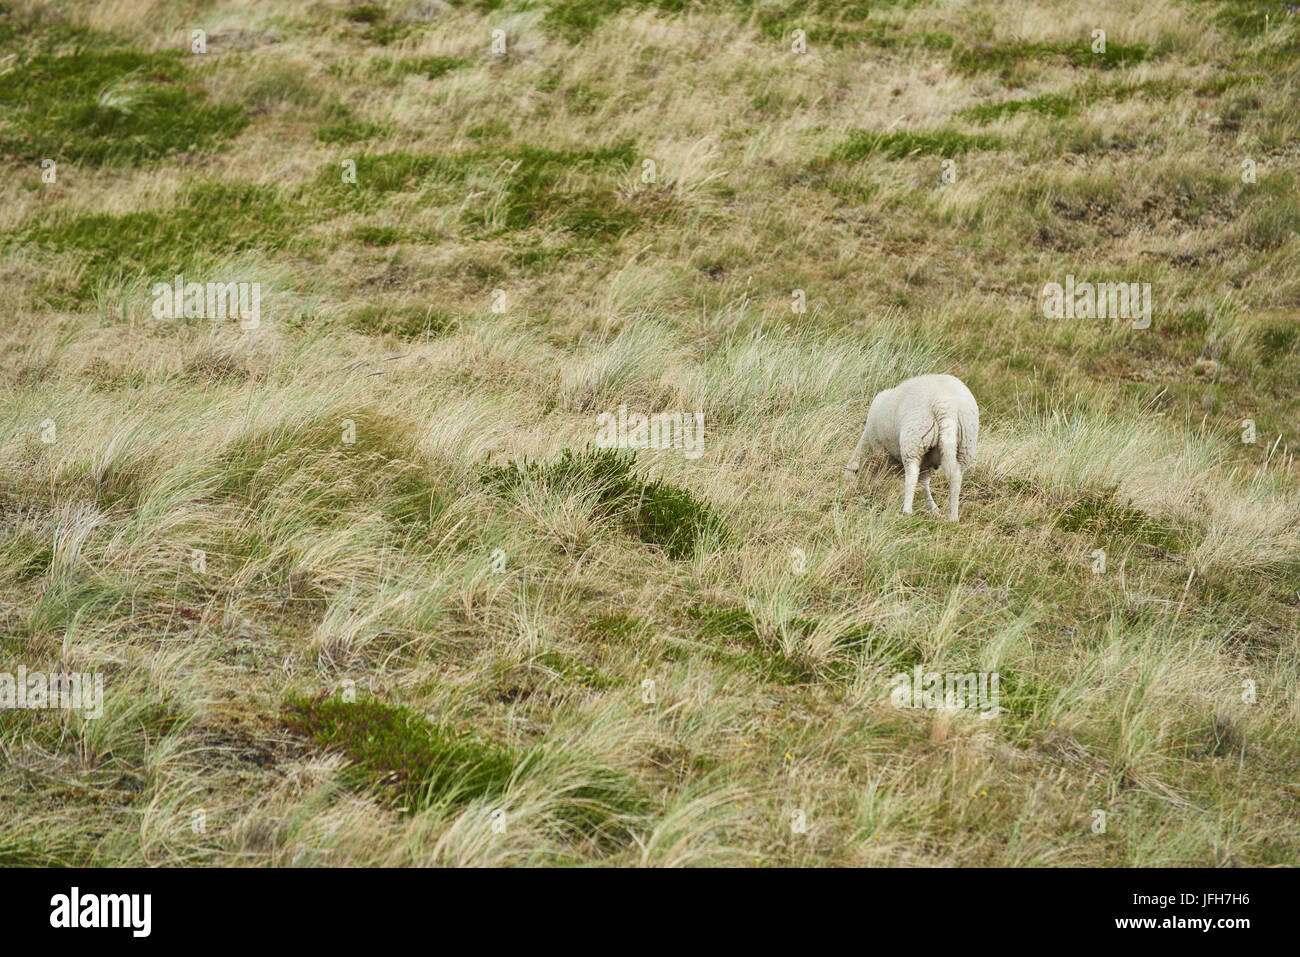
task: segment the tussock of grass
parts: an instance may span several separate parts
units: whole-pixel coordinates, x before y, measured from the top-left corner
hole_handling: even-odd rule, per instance
[[[297,430],[274,425],[268,429],[248,432],[223,447],[210,466],[215,480],[212,493],[245,501],[285,501],[310,522],[332,523],[359,510],[374,507],[402,535],[425,533],[445,508],[447,493],[428,478],[422,469],[403,454],[404,437],[400,426],[377,415],[358,412],[350,420],[321,418],[301,423]],[[333,476],[330,482],[319,481],[322,471]],[[355,429],[356,440],[348,444],[349,428]]]
[[[387,5],[377,4],[359,4],[346,7],[341,14],[346,22],[361,29],[361,34],[366,41],[382,46],[388,46],[406,37],[412,32],[413,24],[396,19]]]
[[[960,115],[965,118],[978,123],[987,123],[1023,112],[1032,112],[1050,116],[1064,117],[1075,111],[1079,105],[1079,99],[1069,94],[1045,94],[1035,97],[980,105],[963,110]]]
[[[539,663],[555,670],[568,682],[584,689],[602,690],[618,686],[625,683],[624,679],[606,674],[599,669],[557,651],[550,651],[543,654],[537,659]]]
[[[711,645],[737,644],[746,649],[740,653],[739,660],[746,669],[753,671],[765,680],[781,684],[797,685],[813,681],[817,675],[815,666],[797,653],[790,654],[775,636],[768,634],[751,612],[743,608],[716,608],[705,605],[696,605],[687,609],[688,616],[698,621],[701,640]],[[790,623],[792,637],[797,642],[810,636],[817,623],[806,619],[797,619]],[[719,650],[725,659],[726,651],[724,646]]]
[[[538,488],[553,496],[578,495],[589,502],[596,515],[613,518],[641,541],[662,547],[669,557],[680,560],[690,558],[705,541],[713,542],[725,534],[725,525],[709,506],[688,491],[659,479],[647,481],[634,473],[635,456],[615,449],[586,449],[579,451],[565,449],[558,460],[550,463],[529,462],[487,467],[482,479],[486,486],[507,495],[525,488]]]

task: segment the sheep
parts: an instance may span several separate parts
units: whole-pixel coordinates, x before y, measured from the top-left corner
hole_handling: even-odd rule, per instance
[[[904,466],[903,514],[911,515],[916,481],[921,478],[930,512],[937,515],[939,511],[930,491],[930,475],[937,468],[942,469],[949,483],[948,520],[956,523],[963,470],[974,462],[978,435],[978,406],[970,390],[956,377],[944,374],[915,376],[894,388],[879,392],[871,402],[862,435],[845,471],[857,475],[867,446],[886,453]]]

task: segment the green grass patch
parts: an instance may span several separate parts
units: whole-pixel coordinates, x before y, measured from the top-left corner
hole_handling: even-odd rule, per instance
[[[348,324],[352,329],[367,335],[389,335],[404,339],[431,338],[441,335],[453,326],[457,321],[455,316],[432,307],[420,307],[416,306],[394,307],[377,305],[364,307],[348,316]]]
[[[341,773],[345,785],[377,796],[389,809],[408,814],[436,805],[461,806],[475,800],[495,801],[515,778],[526,776],[549,758],[538,748],[521,755],[472,733],[437,724],[410,709],[373,700],[345,702],[337,698],[289,696],[282,707],[281,720],[287,729],[347,758],[350,763]],[[568,837],[589,840],[606,847],[624,843],[628,836],[618,819],[645,813],[649,805],[633,779],[600,765],[590,765],[557,795],[548,815],[555,830]]]
[[[686,608],[686,615],[695,622],[700,639],[714,648],[714,656],[737,663],[766,682],[787,685],[807,684],[817,678],[814,669],[801,658],[787,654],[778,643],[765,637],[757,619],[745,608],[716,606],[705,603],[699,603]],[[817,625],[815,621],[799,619],[792,623],[793,628],[804,637],[810,635]]]
[[[452,157],[395,152],[383,154],[365,154],[350,158],[355,162],[356,183],[343,182],[340,161],[331,161],[322,168],[317,179],[319,185],[336,191],[337,195],[345,197],[399,192],[409,190],[436,174],[439,178],[460,181],[465,177],[465,165]]]
[[[565,680],[582,688],[594,690],[603,690],[626,684],[626,679],[609,675],[574,658],[556,651],[548,651],[536,658],[539,663],[559,673]]]
[[[545,245],[536,234],[532,234],[528,241],[517,244],[511,250],[508,257],[510,264],[526,274],[534,275],[558,268],[562,262],[573,254],[582,252],[575,245]]]
[[[911,6],[913,0],[842,0],[786,0],[780,3],[765,3],[758,0],[733,0],[739,15],[753,23],[763,36],[790,48],[794,30],[803,30],[810,50],[819,47],[841,48],[854,45],[895,46],[903,39],[897,26],[881,19],[881,13],[890,7]]]
[[[6,575],[17,581],[27,582],[40,578],[48,569],[53,558],[52,541],[46,540],[31,533],[5,535],[0,545],[0,568],[5,569]]]
[[[372,72],[385,72],[395,77],[418,75],[430,80],[438,78],[459,69],[472,65],[472,61],[464,58],[448,56],[429,56],[413,58],[392,60],[387,58],[377,58],[371,65]]]
[[[634,206],[622,202],[620,196],[612,191],[604,191],[574,202],[561,210],[557,220],[558,224],[583,240],[612,239],[631,231],[644,224],[645,219]]]
[[[504,150],[485,149],[446,155],[420,155],[401,152],[356,156],[356,184],[343,182],[338,161],[329,162],[321,171],[316,182],[353,208],[369,208],[389,193],[442,189],[449,199],[473,191],[484,199],[466,208],[463,220],[469,227],[489,232],[512,231],[544,224],[558,225],[582,239],[611,238],[669,214],[673,207],[672,199],[642,190],[617,191],[611,187],[626,181],[628,170],[638,158],[634,148],[627,144],[590,150],[554,150],[527,146]]]
[[[581,494],[589,499],[596,514],[618,520],[626,530],[644,542],[661,547],[672,559],[690,558],[707,537],[724,537],[726,527],[708,505],[688,491],[659,479],[648,481],[634,473],[635,455],[615,449],[588,448],[580,451],[565,449],[558,460],[548,463],[511,463],[485,468],[482,478],[484,485],[502,494],[511,494],[526,486],[540,487],[549,493],[559,495]]]
[[[0,867],[10,868],[27,867],[42,868],[65,867],[96,867],[98,851],[76,840],[70,835],[28,834],[19,833],[13,829],[0,830]],[[0,716],[0,733],[3,733],[4,718]]]
[[[985,43],[955,48],[952,53],[952,64],[956,70],[968,75],[984,72],[995,72],[1008,75],[1018,72],[1031,62],[1045,63],[1062,60],[1077,68],[1108,70],[1136,64],[1147,60],[1151,54],[1149,48],[1142,44],[1125,45],[1108,42],[1104,53],[1094,53],[1089,41],[1081,40],[1076,43],[1023,42]]]
[[[1269,366],[1294,352],[1300,342],[1300,328],[1291,320],[1283,320],[1264,325],[1255,330],[1254,337],[1258,347],[1261,361],[1264,365]]]
[[[588,114],[593,112],[603,103],[609,99],[609,93],[584,82],[577,82],[565,88],[562,94],[571,111],[580,114]]]
[[[34,227],[19,234],[20,239],[57,250],[78,249],[84,268],[80,282],[71,286],[74,297],[83,298],[94,291],[99,283],[116,277],[142,274],[156,282],[170,282],[175,273],[202,263],[207,257],[257,250],[268,252],[284,248],[299,232],[307,217],[305,209],[285,201],[273,185],[231,184],[210,181],[195,184],[181,203],[167,210],[75,216]],[[199,281],[201,277],[187,276],[187,281]]]
[[[1008,728],[1013,737],[1017,735],[1016,725],[1020,723],[1044,725],[1054,718],[1054,707],[1060,694],[1059,688],[1041,679],[1022,676],[1012,671],[1001,669],[998,674],[998,702],[1002,717],[1001,727]]]
[[[405,243],[435,243],[444,239],[444,234],[432,230],[370,225],[362,225],[354,228],[348,234],[350,238],[368,247],[385,247]]]
[[[83,162],[98,165],[154,160],[175,152],[217,149],[240,132],[249,120],[240,106],[210,103],[205,93],[194,87],[183,54],[175,51],[149,52],[113,48],[121,43],[111,35],[74,30],[76,46],[70,48],[40,48],[22,55],[0,79],[0,151],[28,161]],[[46,30],[46,26],[19,22],[7,11],[0,18],[0,35],[17,41],[20,30]]]
[[[465,130],[465,134],[469,139],[477,141],[508,140],[512,135],[512,130],[508,123],[498,120],[488,120],[468,126]]]
[[[476,736],[431,723],[413,710],[368,699],[349,702],[327,697],[309,698],[290,696],[283,706],[281,718],[285,728],[347,758],[350,764],[342,773],[344,783],[356,789],[377,794],[390,809],[411,813],[440,802],[458,805],[477,799],[491,799],[500,795],[513,777],[518,759],[511,752]]]
[[[917,0],[787,0],[775,3],[751,0],[731,0],[718,6],[731,9],[741,21],[754,25],[766,38],[787,44],[792,41],[792,30],[804,30],[809,47],[826,46],[838,48],[856,44],[888,44],[901,36],[895,27],[878,19],[881,11],[889,7],[912,6]],[[652,9],[665,16],[679,13],[692,7],[692,0],[550,0],[542,22],[547,32],[576,43],[588,36],[606,20],[623,12]]]
[[[1288,19],[1297,16],[1292,12],[1294,5],[1283,0],[1212,0],[1191,0],[1201,5],[1211,5],[1218,8],[1213,17],[1215,22],[1224,26],[1240,37],[1258,37],[1270,28],[1276,29],[1286,23]]]
[[[1005,101],[998,103],[982,104],[962,110],[958,115],[973,122],[985,123],[1027,112],[1058,117],[1064,117],[1077,110],[1081,104],[1080,100],[1071,94],[1045,94],[1033,98]]]
[[[315,136],[318,141],[331,144],[345,144],[364,141],[377,138],[387,133],[387,127],[383,124],[352,120],[337,124],[324,126],[316,130]]]
[[[564,182],[576,173],[592,176],[624,174],[638,158],[634,149],[631,145],[576,151],[523,147],[495,155],[474,154],[479,166],[494,160],[506,174],[504,227],[513,230],[533,225],[553,215],[558,216],[562,224],[583,235],[599,235],[629,227],[634,221],[629,220],[630,212],[619,210],[611,200],[612,192],[607,189],[575,189],[565,187]],[[483,218],[483,226],[489,224],[493,212]]]
[[[605,20],[627,9],[654,9],[662,13],[677,13],[689,7],[691,0],[550,0],[542,22],[543,28],[550,34],[561,37],[571,42],[577,42],[588,36]]]
[[[604,20],[620,12],[632,4],[632,0],[551,0],[542,19],[543,28],[549,33],[576,42],[589,35]]]
[[[362,4],[351,6],[341,12],[344,20],[362,29],[365,37],[368,41],[383,46],[387,46],[409,34],[412,29],[412,24],[392,19],[388,7],[378,4]]]
[[[621,612],[614,611],[597,615],[591,618],[582,617],[583,628],[592,638],[606,643],[623,644],[635,641],[648,628],[648,622]]]
[[[839,656],[824,662],[816,663],[788,650],[772,628],[765,628],[750,610],[739,606],[718,606],[702,601],[687,607],[685,613],[696,629],[699,638],[714,650],[710,656],[735,663],[768,682],[787,685],[805,684],[826,677],[837,679],[853,673],[856,666],[847,656]],[[787,640],[792,639],[796,645],[810,639],[820,623],[814,618],[795,616],[784,621],[781,627]],[[865,646],[869,636],[867,629],[854,629],[836,639],[836,648],[843,650]],[[910,667],[911,660],[896,655],[898,665]]]
[[[1187,532],[1162,525],[1144,511],[1116,500],[1117,487],[1113,487],[1104,491],[1091,493],[1071,503],[1058,518],[1057,527],[1064,531],[1086,533],[1100,540],[1122,540],[1140,542],[1171,552],[1183,551],[1188,545]]]
[[[1188,92],[1204,97],[1220,96],[1234,84],[1244,81],[1237,77],[1230,76],[1210,79],[1192,87],[1167,80],[1126,81],[1107,83],[1094,78],[1065,92],[1045,94],[1029,98],[977,105],[960,111],[957,115],[972,122],[987,123],[1024,112],[1029,112],[1061,119],[1079,112],[1093,104],[1103,100],[1123,101],[1136,96],[1146,96],[1163,102]],[[1252,110],[1259,106],[1255,103]]]
[[[975,150],[991,150],[1001,147],[1001,140],[991,134],[967,134],[951,129],[940,129],[931,131],[900,131],[892,132],[858,131],[831,152],[830,159],[837,161],[856,161],[879,155],[892,159],[928,155],[949,157]]]
[[[1269,197],[1253,202],[1245,214],[1234,226],[1233,232],[1238,241],[1248,248],[1260,250],[1274,250],[1291,241],[1293,236],[1300,232],[1300,200],[1292,194],[1278,197]]]
[[[350,237],[367,246],[387,246],[394,245],[402,241],[408,235],[405,231],[392,227],[363,226],[352,229]]]

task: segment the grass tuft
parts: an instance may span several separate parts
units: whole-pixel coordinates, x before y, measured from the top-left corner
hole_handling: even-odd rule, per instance
[[[690,558],[703,543],[725,536],[725,525],[709,506],[690,492],[659,479],[645,481],[634,472],[635,455],[618,450],[588,448],[581,451],[565,449],[558,460],[550,463],[528,462],[486,467],[481,481],[500,494],[508,495],[531,486],[559,496],[579,494],[589,501],[594,514],[615,519],[641,541],[661,547],[669,557],[680,560]]]

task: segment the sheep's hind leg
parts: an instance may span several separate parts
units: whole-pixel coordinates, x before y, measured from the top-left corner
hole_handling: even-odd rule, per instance
[[[940,466],[948,482],[948,518],[950,522],[958,522],[958,504],[962,481],[962,471],[957,459],[957,423],[951,419],[946,419],[940,422]]]
[[[933,498],[930,485],[930,481],[933,474],[933,470],[927,470],[922,477],[922,486],[926,496],[929,512],[935,515],[939,514],[940,510]]]
[[[958,522],[958,505],[962,482],[962,471],[955,459],[955,455],[945,455],[943,462],[943,470],[947,479],[948,487],[948,521],[953,522]]]
[[[859,474],[863,457],[866,451],[869,440],[868,429],[864,426],[860,439],[849,462],[845,467],[845,471],[855,475]]]
[[[902,513],[906,515],[911,515],[914,495],[920,469],[920,463],[918,459],[909,459],[904,464],[904,495]]]

